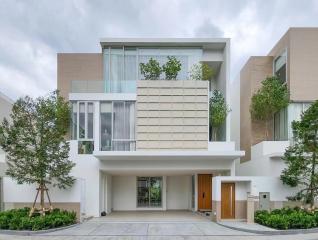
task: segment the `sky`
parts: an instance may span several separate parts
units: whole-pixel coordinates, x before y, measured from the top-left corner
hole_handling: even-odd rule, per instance
[[[34,97],[44,95],[56,89],[57,67],[57,52],[102,52],[98,41],[104,37],[222,37],[231,38],[231,82],[236,80],[240,70],[250,56],[266,55],[274,45],[290,27],[318,27],[318,0],[50,0],[0,0],[0,91],[14,100],[20,97],[27,95]]]

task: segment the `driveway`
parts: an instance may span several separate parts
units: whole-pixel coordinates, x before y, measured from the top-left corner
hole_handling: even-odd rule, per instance
[[[9,240],[43,240],[47,239],[54,240],[62,239],[64,240],[79,239],[83,240],[90,239],[94,239],[98,240],[105,239],[146,240],[180,239],[193,240],[197,239],[202,240],[210,239],[213,240],[219,239],[226,240],[236,240],[245,239],[249,240],[256,239],[266,240],[283,239],[297,239],[301,240],[310,239],[318,239],[318,234],[301,234],[290,236],[265,236],[238,231],[227,228],[210,221],[210,219],[191,212],[172,212],[123,212],[113,213],[106,217],[94,218],[75,227],[63,230],[39,235],[29,236],[20,236],[0,235],[0,240],[4,239]]]

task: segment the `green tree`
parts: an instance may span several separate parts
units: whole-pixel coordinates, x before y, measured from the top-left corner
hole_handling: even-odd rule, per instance
[[[165,72],[165,79],[168,80],[174,80],[176,79],[178,74],[181,69],[182,64],[181,63],[176,57],[172,56],[168,56],[168,61],[162,67],[163,72]]]
[[[199,64],[195,64],[191,67],[190,74],[190,79],[193,80],[212,80],[212,79],[215,75],[215,70],[207,64],[205,63],[197,63]]]
[[[48,194],[46,185],[51,184],[60,188],[65,188],[70,187],[74,183],[75,179],[69,174],[74,165],[68,158],[69,148],[69,144],[65,139],[65,135],[67,134],[70,121],[70,109],[68,103],[55,91],[48,96],[35,99],[29,97],[21,98],[14,103],[10,117],[11,121],[4,119],[0,126],[0,145],[7,154],[7,161],[8,167],[6,174],[17,181],[18,184],[36,184],[39,186],[37,190],[40,195],[40,212],[44,215],[46,210],[44,206],[44,196],[45,192]],[[33,207],[30,214],[31,216],[35,209]],[[38,195],[37,193],[35,200],[36,201]],[[52,209],[51,203],[50,208]]]
[[[225,100],[223,94],[219,91],[214,89],[213,94],[214,95],[210,98],[209,105],[209,115],[210,113],[209,120],[210,136],[210,140],[217,141],[218,136],[218,132],[223,123],[225,122],[227,114],[231,111],[230,110]]]
[[[152,58],[147,62],[149,63],[140,63],[140,71],[143,76],[144,76],[145,80],[157,80],[159,79],[161,74],[163,70],[158,61]]]
[[[294,200],[303,201],[307,204],[314,205],[314,201],[318,194],[318,101],[315,101],[306,111],[302,113],[300,121],[293,121],[292,126],[294,140],[290,147],[287,148],[283,158],[286,164],[286,168],[282,172],[281,177],[280,177],[284,184],[300,189],[295,196],[289,197],[290,200]]]
[[[251,116],[253,120],[264,121],[265,123],[265,139],[269,141],[269,132],[270,122],[273,118],[275,113],[283,108],[288,106],[289,100],[289,94],[286,85],[283,85],[279,79],[275,76],[269,77],[262,81],[262,85],[260,89],[253,95],[251,101],[250,110]]]

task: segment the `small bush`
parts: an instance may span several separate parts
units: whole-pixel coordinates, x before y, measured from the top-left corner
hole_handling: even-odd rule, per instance
[[[318,226],[318,212],[313,212],[307,211],[303,209],[297,208],[283,208],[281,209],[275,209],[270,212],[262,210],[263,211],[256,211],[254,219],[256,223],[277,229],[285,230],[288,229],[306,229],[316,227]]]
[[[0,212],[0,229],[19,230],[34,230],[32,231],[42,230],[60,227],[70,225],[76,223],[76,213],[58,209],[54,209],[52,212],[48,212],[45,216],[41,216],[38,214],[34,216],[30,217],[28,216],[30,209],[28,208],[23,208],[21,209],[14,209],[2,212]]]

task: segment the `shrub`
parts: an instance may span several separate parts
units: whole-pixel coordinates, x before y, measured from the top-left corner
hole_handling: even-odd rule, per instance
[[[275,209],[270,212],[262,210],[263,211],[256,211],[254,219],[256,223],[277,229],[304,229],[316,227],[318,226],[318,212],[316,211],[310,212],[312,211],[307,211],[303,209],[297,208],[289,208]]]
[[[58,209],[54,209],[52,212],[48,212],[45,216],[41,216],[38,214],[34,216],[30,217],[28,216],[30,209],[28,208],[21,209],[14,209],[2,212],[0,212],[0,229],[21,230],[32,230],[34,231],[55,228],[70,225],[76,223],[76,213]]]
[[[157,80],[159,79],[161,74],[163,70],[158,61],[152,58],[147,62],[149,63],[140,63],[140,71],[143,76],[144,76],[145,80]]]
[[[176,57],[172,56],[168,56],[168,61],[162,67],[163,72],[165,72],[165,79],[168,80],[176,80],[178,74],[181,69],[181,63]]]

